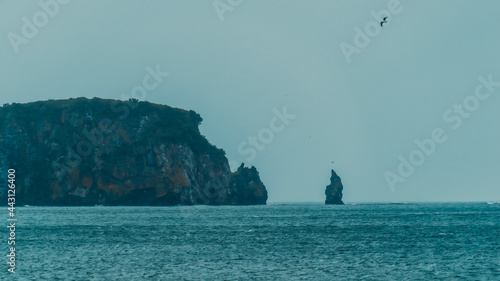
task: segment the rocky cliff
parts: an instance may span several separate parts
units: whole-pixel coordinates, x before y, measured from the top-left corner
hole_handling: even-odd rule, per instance
[[[224,151],[213,146],[200,133],[198,127],[202,120],[198,113],[145,102],[133,101],[126,102],[111,100],[79,98],[75,99],[6,105],[0,108],[0,178],[6,181],[7,169],[16,169],[16,203],[34,205],[185,205],[200,204],[219,205],[266,204],[267,192],[255,168],[240,167],[235,173],[231,173]],[[6,183],[0,186],[0,195],[5,199]]]
[[[340,178],[332,168],[331,172],[330,183],[326,188],[325,192],[326,198],[325,204],[340,204],[340,205],[344,204],[342,200],[342,196],[343,186]]]

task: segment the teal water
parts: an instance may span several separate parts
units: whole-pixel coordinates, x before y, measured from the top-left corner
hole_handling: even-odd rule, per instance
[[[326,206],[322,204],[273,204],[265,206],[117,207],[21,207],[17,209],[18,224],[16,249],[18,258],[15,275],[8,273],[5,262],[0,276],[1,280],[441,280],[500,280],[500,204],[472,203],[426,204],[350,204],[343,206]],[[7,230],[3,227],[0,231],[3,257],[7,254]]]

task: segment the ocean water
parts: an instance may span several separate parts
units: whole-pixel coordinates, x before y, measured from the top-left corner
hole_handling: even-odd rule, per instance
[[[402,280],[500,280],[500,204],[474,203],[418,204],[350,204],[343,206],[326,206],[322,204],[272,204],[263,206],[100,207],[21,207],[17,209],[16,250],[18,257],[15,274],[8,273],[6,263],[2,263],[1,280]],[[2,255],[6,261],[8,231],[2,226],[0,235],[5,241],[2,245]]]

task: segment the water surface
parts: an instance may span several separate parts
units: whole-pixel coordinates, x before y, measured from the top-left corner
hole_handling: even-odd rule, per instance
[[[18,207],[17,249],[18,257],[16,278],[7,280],[289,280],[428,280],[436,279],[483,280],[500,280],[500,204],[474,203],[426,204],[350,204],[343,206],[326,206],[322,204],[274,204],[259,206],[101,207]],[[5,228],[1,228],[0,234],[5,240],[8,234]],[[2,243],[3,252],[7,253],[7,243]]]

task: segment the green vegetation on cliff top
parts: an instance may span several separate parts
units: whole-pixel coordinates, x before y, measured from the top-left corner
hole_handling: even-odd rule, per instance
[[[81,134],[82,127],[100,128],[99,123],[105,119],[110,121],[114,124],[121,123],[130,127],[137,127],[140,119],[146,116],[150,117],[154,116],[154,123],[146,126],[143,137],[139,142],[146,142],[153,137],[162,141],[189,145],[195,154],[206,153],[219,165],[226,161],[224,151],[210,144],[206,138],[200,134],[198,127],[203,120],[199,114],[195,112],[147,102],[134,100],[124,101],[95,98],[91,99],[83,98],[41,101],[24,104],[7,104],[0,108],[0,133],[4,126],[14,124],[24,129],[29,137],[35,138],[39,130],[40,122],[44,121],[55,125],[61,123],[62,114],[70,115],[87,116],[93,120],[88,124],[78,124],[74,133]]]

